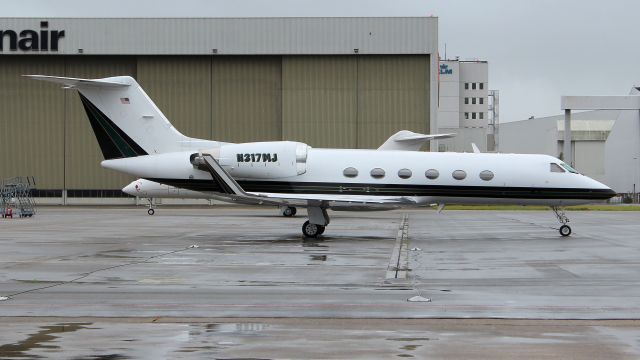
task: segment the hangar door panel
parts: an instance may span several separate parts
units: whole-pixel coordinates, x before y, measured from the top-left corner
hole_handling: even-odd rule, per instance
[[[45,56],[0,56],[0,178],[19,176],[34,176],[39,189],[62,189],[64,176],[64,92],[58,86],[43,82],[31,80],[21,76],[25,74],[43,74],[64,76],[64,62],[61,57]]]
[[[430,126],[429,111],[429,94],[430,77],[429,72],[430,60],[428,55],[370,55],[358,57],[358,105],[357,128],[357,144],[359,148],[378,148],[391,134],[404,129],[422,133],[429,133]]]
[[[283,139],[301,141],[315,147],[344,148],[351,148],[356,146],[357,84],[356,56],[284,56],[282,65],[283,91]]]
[[[282,135],[281,122],[281,56],[218,56],[213,58],[212,67],[212,139],[231,142],[242,142],[280,140]]]

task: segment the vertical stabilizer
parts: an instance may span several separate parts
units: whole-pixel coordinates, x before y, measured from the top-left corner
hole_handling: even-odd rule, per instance
[[[66,87],[78,90],[81,100],[105,159],[123,158],[144,155],[180,151],[193,139],[186,137],[174,128],[169,121],[132,77],[122,76],[99,79],[82,79],[35,75],[27,75],[31,78],[61,84]]]

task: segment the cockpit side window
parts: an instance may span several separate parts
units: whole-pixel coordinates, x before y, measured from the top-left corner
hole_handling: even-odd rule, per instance
[[[561,164],[562,167],[568,171],[568,172],[577,174],[579,172],[567,164],[563,162]]]
[[[550,163],[550,170],[551,172],[564,173],[565,171],[561,166],[555,163]]]

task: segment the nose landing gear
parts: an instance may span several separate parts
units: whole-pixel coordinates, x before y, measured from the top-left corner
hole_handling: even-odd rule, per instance
[[[572,232],[572,231],[571,227],[566,224],[570,221],[566,215],[564,209],[560,207],[554,206],[551,207],[551,208],[556,216],[557,220],[562,224],[559,229],[559,232],[561,236],[565,237],[569,236]]]
[[[288,207],[281,207],[281,212],[284,217],[292,217],[296,215],[297,211],[296,207],[292,207],[290,206]]]
[[[149,204],[148,215],[150,215],[150,216],[155,214],[153,199],[154,198],[148,198]]]

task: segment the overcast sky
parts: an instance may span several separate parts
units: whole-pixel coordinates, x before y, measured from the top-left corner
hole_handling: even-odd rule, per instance
[[[604,95],[627,94],[633,84],[640,84],[640,0],[612,0],[606,1],[584,0],[452,0],[430,1],[408,0],[232,0],[227,1],[183,0],[176,1],[154,0],[115,0],[101,1],[79,0],[0,0],[2,17],[254,17],[289,16],[439,16],[440,53],[444,58],[444,44],[447,43],[447,57],[452,58],[459,55],[461,59],[480,59],[489,61],[489,88],[499,90],[501,98],[501,118],[503,122],[524,119],[532,115],[537,117],[560,114],[560,95]]]

